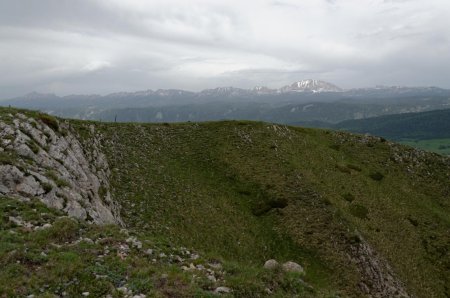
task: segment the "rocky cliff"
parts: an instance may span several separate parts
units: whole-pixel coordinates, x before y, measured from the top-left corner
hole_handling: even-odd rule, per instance
[[[60,121],[50,116],[36,113],[17,113],[0,114],[0,134],[1,138],[0,147],[1,158],[0,169],[0,194],[25,200],[36,197],[48,206],[64,211],[70,216],[101,224],[122,224],[117,206],[111,198],[108,179],[110,172],[106,158],[99,148],[99,140],[93,136],[89,143],[89,148],[80,144],[79,137],[67,122]]]

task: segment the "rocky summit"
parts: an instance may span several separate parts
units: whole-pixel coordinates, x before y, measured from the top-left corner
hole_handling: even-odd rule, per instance
[[[0,108],[0,265],[0,297],[373,297],[449,297],[450,236],[450,158],[397,144],[378,137],[249,121],[231,121],[175,124],[109,123],[67,120],[34,111]]]

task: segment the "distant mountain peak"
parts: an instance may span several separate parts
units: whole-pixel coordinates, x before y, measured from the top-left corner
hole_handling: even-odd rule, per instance
[[[297,81],[290,85],[286,86],[283,87],[279,89],[282,92],[311,92],[315,93],[320,92],[342,92],[343,90],[337,86],[333,84],[324,81],[311,79],[307,79],[305,80]]]

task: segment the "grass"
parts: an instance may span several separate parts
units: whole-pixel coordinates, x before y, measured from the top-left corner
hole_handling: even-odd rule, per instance
[[[18,160],[18,154],[14,151],[6,150],[0,152],[0,165],[13,165],[17,164]]]
[[[380,257],[388,262],[411,294],[420,297],[445,297],[450,295],[448,270],[450,263],[449,249],[450,209],[449,160],[440,155],[419,151],[380,139],[323,130],[287,127],[255,122],[242,121],[172,124],[126,124],[69,121],[86,149],[93,140],[89,127],[94,124],[96,134],[101,134],[102,146],[111,170],[110,195],[122,205],[121,215],[131,231],[168,256],[181,246],[193,247],[201,253],[201,258],[192,262],[220,261],[228,275],[224,285],[233,288],[235,296],[262,296],[267,294],[266,289],[273,290],[275,296],[361,296],[358,285],[363,278],[357,264],[348,260],[353,247],[364,239],[371,245]],[[175,297],[181,293],[208,297],[211,284],[203,278],[193,281],[192,276],[171,263],[153,262],[137,252],[125,260],[112,256],[97,264],[96,251],[104,248],[95,244],[77,244],[74,250],[64,244],[72,235],[69,230],[62,240],[45,233],[36,245],[54,242],[64,245],[52,258],[50,273],[60,283],[69,283],[75,275],[82,285],[68,285],[75,297],[82,290],[97,291],[100,296],[123,282],[124,276],[133,277],[126,282],[138,291]],[[38,290],[49,282],[19,280],[14,278],[37,278],[37,271],[26,277],[26,269],[12,259],[0,277],[8,285],[31,285]],[[263,270],[262,265],[271,257],[281,262],[292,260],[302,265],[306,271],[305,278]],[[89,226],[79,223],[76,237],[107,235],[112,243],[123,243],[125,237],[117,228]],[[20,240],[8,232],[0,242],[2,246],[10,247]],[[109,276],[106,280],[97,280],[91,285],[87,283],[94,273]],[[29,257],[34,263],[43,262],[37,254]],[[29,239],[40,239],[36,233]]]
[[[65,180],[61,178],[57,175],[55,171],[51,170],[49,170],[46,172],[46,176],[50,179],[54,181],[57,186],[61,188],[66,187],[70,187],[70,184]]]
[[[36,143],[34,140],[30,140],[26,143],[27,145],[35,155],[36,154],[39,152],[40,148]]]
[[[352,215],[361,219],[365,219],[369,218],[367,216],[369,213],[368,209],[365,207],[361,205],[357,204],[353,204],[351,205],[350,206],[349,211]]]
[[[145,294],[151,297],[213,297],[214,284],[206,278],[205,271],[183,271],[180,265],[186,265],[190,262],[208,267],[209,259],[187,260],[187,264],[177,264],[169,258],[159,258],[158,254],[163,252],[168,256],[175,254],[183,255],[179,248],[168,246],[157,239],[135,234],[143,243],[143,249],[130,248],[125,257],[119,257],[120,246],[127,245],[128,233],[115,226],[98,226],[71,219],[35,200],[28,202],[22,202],[5,197],[0,197],[0,210],[2,217],[0,224],[0,264],[3,268],[0,272],[0,297],[12,297],[32,295],[39,297],[49,297],[58,296],[81,297],[82,293],[89,292],[89,297],[103,297],[109,294],[115,297],[122,297],[118,288],[125,286],[135,294]],[[238,296],[257,297],[267,294],[266,289],[270,288],[276,297],[284,297],[289,293],[304,293],[311,297],[315,292],[298,275],[264,270],[259,266],[255,267],[223,261],[223,271],[216,270],[216,277],[223,273],[226,279],[217,283],[234,288],[233,294]],[[43,229],[27,228],[13,224],[9,219],[10,216],[20,216],[24,221],[38,227],[48,223],[52,226]],[[149,256],[143,252],[150,246],[156,252]]]
[[[270,258],[282,260],[293,259],[306,267],[311,285],[326,291],[336,291],[345,295],[355,295],[359,278],[355,268],[348,264],[346,253],[354,238],[351,230],[360,232],[385,259],[389,261],[410,292],[425,297],[431,292],[438,296],[449,290],[442,286],[449,281],[438,254],[426,250],[423,243],[435,231],[443,240],[449,227],[448,204],[448,167],[439,156],[427,154],[415,163],[412,150],[379,139],[312,129],[274,127],[267,123],[232,122],[159,125],[147,124],[114,124],[94,123],[104,137],[104,147],[113,172],[112,195],[128,208],[122,210],[122,215],[130,225],[158,237],[164,236],[171,242],[194,246],[220,257],[255,266]],[[77,131],[85,131],[88,140],[87,123],[77,122]],[[405,158],[400,162],[393,161],[393,155],[397,150]],[[407,219],[414,215],[421,228],[416,227]],[[343,201],[342,194],[353,194],[351,205],[348,195]],[[432,221],[436,231],[424,224]],[[414,165],[414,173],[407,172]],[[276,202],[284,202],[278,208]]]

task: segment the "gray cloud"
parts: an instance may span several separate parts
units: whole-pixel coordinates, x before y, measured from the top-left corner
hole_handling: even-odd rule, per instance
[[[42,0],[38,1],[2,0],[0,6],[0,97],[10,97],[33,91],[62,94],[77,93],[103,93],[164,88],[181,88],[191,90],[227,85],[246,87],[261,85],[276,87],[304,78],[314,78],[328,80],[345,88],[378,85],[435,85],[450,88],[450,20],[450,3],[446,0],[324,0],[320,1],[270,0],[249,1],[167,0],[140,1],[136,0]]]

